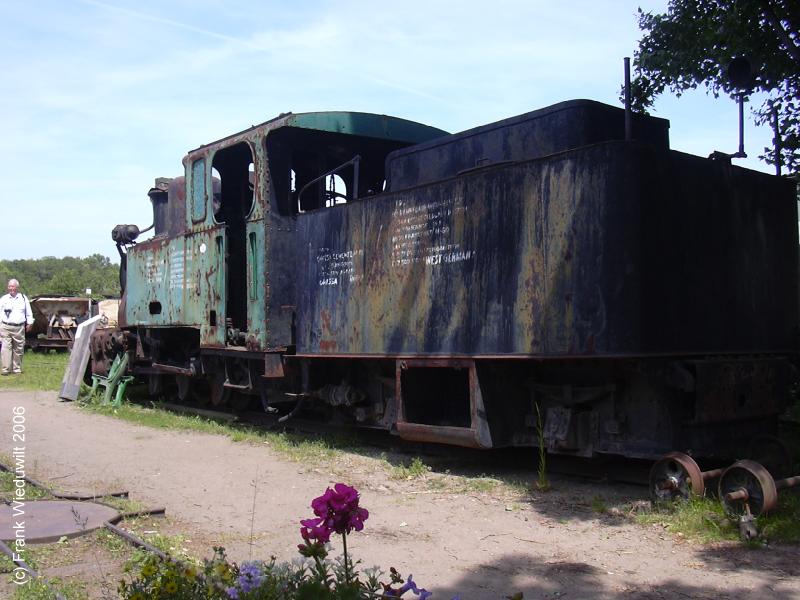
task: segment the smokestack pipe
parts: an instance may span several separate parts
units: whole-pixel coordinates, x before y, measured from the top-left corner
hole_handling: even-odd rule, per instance
[[[781,176],[781,148],[782,144],[780,128],[779,117],[777,109],[773,107],[772,111],[774,135],[774,154],[776,174],[777,176]]]
[[[632,138],[631,105],[631,90],[630,67],[630,57],[624,57],[624,91],[625,113],[625,140],[629,142]]]

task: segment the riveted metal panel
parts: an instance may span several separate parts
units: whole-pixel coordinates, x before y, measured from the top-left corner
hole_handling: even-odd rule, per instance
[[[161,326],[184,324],[183,305],[183,296],[186,272],[185,255],[185,239],[181,236],[173,239],[154,238],[130,248],[128,252],[125,317],[128,325]]]
[[[218,227],[213,229],[194,232],[186,236],[185,241],[187,264],[191,274],[185,279],[184,312],[186,323],[200,328],[200,341],[202,346],[216,346],[220,347],[225,345],[225,329],[224,325],[225,305],[224,291],[225,271],[225,257],[224,228]]]

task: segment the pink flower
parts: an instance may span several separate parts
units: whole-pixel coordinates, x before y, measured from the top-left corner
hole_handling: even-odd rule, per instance
[[[359,494],[354,488],[338,482],[333,489],[327,488],[325,493],[312,501],[311,506],[322,525],[329,530],[340,534],[349,533],[353,530],[359,531],[363,529],[363,522],[368,518],[369,514],[367,510],[359,507]],[[309,521],[318,521],[314,519]]]
[[[329,541],[332,530],[323,525],[323,518],[316,518],[314,519],[309,519],[301,520],[301,525],[303,526],[300,530],[301,536],[306,543],[310,544],[317,543],[324,544]]]

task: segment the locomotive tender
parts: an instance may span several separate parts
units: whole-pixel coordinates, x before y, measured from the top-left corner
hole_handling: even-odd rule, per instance
[[[749,438],[773,430],[787,397],[798,332],[798,227],[793,184],[777,177],[670,150],[667,120],[635,115],[632,140],[624,140],[624,110],[577,99],[456,134],[384,115],[341,112],[287,114],[190,152],[183,160],[184,176],[158,180],[149,193],[154,213],[154,236],[137,244],[135,226],[118,226],[113,233],[122,257],[123,294],[119,330],[99,332],[92,340],[93,372],[104,373],[117,350],[129,351],[132,372],[147,379],[152,394],[173,383],[181,400],[241,407],[252,401],[287,418],[303,413],[337,423],[382,428],[408,439],[484,448],[537,445],[540,422],[548,451],[583,456],[608,453],[650,458],[678,448],[702,456],[734,457]]]

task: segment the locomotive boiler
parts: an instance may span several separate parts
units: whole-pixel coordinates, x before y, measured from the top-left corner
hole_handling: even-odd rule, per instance
[[[772,431],[786,403],[798,331],[798,228],[794,186],[787,180],[731,165],[724,157],[711,160],[670,150],[668,120],[635,115],[631,139],[624,135],[624,110],[591,101],[574,100],[455,134],[398,118],[353,112],[289,113],[187,153],[182,176],[158,180],[149,193],[154,215],[154,236],[138,243],[135,226],[118,226],[113,233],[122,257],[123,296],[118,330],[99,332],[92,341],[93,371],[103,373],[116,352],[128,352],[130,369],[157,395],[169,385],[183,401],[244,409],[252,404],[286,419],[303,415],[336,424],[381,428],[404,439],[484,448],[537,445],[540,432],[550,452],[583,456],[605,453],[651,458],[677,448],[707,457],[736,457],[749,438]]]

